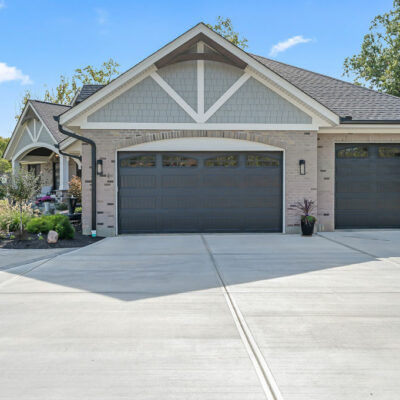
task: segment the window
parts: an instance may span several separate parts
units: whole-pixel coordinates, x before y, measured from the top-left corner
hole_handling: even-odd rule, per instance
[[[156,156],[152,154],[148,155],[147,154],[145,155],[137,155],[121,160],[120,166],[123,168],[140,168],[155,167],[156,165]]]
[[[163,167],[196,167],[198,164],[196,159],[194,158],[187,157],[178,155],[163,155],[162,157],[163,163]]]
[[[238,165],[238,155],[220,155],[222,156],[217,156],[210,158],[206,159],[204,162],[205,167],[237,167]]]
[[[378,156],[381,158],[395,158],[400,157],[400,147],[388,147],[390,146],[384,147],[385,146],[380,146],[378,149]]]
[[[337,158],[368,158],[368,147],[366,146],[352,146],[342,149],[340,149],[337,153]]]
[[[250,154],[252,155],[247,155],[246,160],[246,166],[249,167],[273,167],[278,166],[280,165],[279,160],[278,160],[266,155]]]

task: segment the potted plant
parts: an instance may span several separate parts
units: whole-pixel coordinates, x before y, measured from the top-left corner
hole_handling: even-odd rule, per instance
[[[316,221],[316,217],[311,214],[315,207],[315,201],[304,199],[303,202],[297,202],[294,206],[294,208],[300,211],[301,219],[301,228],[303,236],[312,236],[314,230],[314,226]]]

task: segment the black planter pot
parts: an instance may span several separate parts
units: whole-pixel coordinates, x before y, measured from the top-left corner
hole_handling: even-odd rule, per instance
[[[311,221],[303,221],[302,219],[301,224],[302,236],[312,236],[314,229],[315,221],[309,222]]]
[[[74,214],[78,198],[68,198],[68,213],[70,214]]]

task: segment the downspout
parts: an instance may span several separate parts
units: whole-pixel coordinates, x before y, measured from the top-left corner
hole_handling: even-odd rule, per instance
[[[82,157],[80,156],[70,154],[66,153],[63,151],[61,149],[59,144],[56,144],[55,147],[58,148],[60,154],[65,156],[77,159],[82,162]]]
[[[58,124],[59,131],[65,135],[76,139],[89,144],[91,147],[91,159],[92,157],[91,163],[92,169],[91,173],[92,191],[91,195],[92,221],[91,225],[92,229],[92,236],[96,236],[96,206],[97,202],[96,193],[96,145],[94,141],[85,137],[76,134],[68,131],[64,130],[59,121],[59,117],[54,117]]]

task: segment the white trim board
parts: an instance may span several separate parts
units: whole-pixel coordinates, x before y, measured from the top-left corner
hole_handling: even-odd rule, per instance
[[[217,123],[151,123],[107,122],[86,122],[81,125],[81,129],[108,130],[191,130],[219,130],[252,131],[316,131],[320,128],[315,124],[263,124]]]

